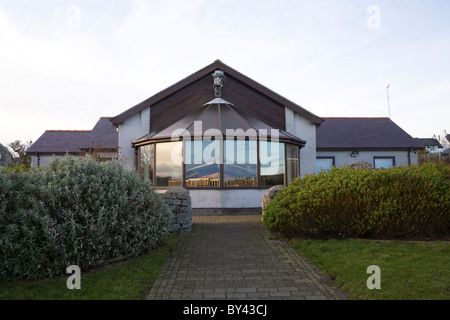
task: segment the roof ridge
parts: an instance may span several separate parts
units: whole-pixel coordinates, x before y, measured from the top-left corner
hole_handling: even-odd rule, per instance
[[[391,119],[388,117],[320,117],[323,119]]]
[[[123,123],[127,119],[137,113],[157,103],[175,93],[185,88],[196,81],[206,76],[211,72],[218,69],[222,70],[225,74],[237,79],[245,85],[283,106],[291,109],[304,117],[314,124],[319,124],[323,122],[323,119],[294,102],[285,97],[237,70],[227,65],[217,58],[214,62],[191,74],[168,87],[160,91],[114,117],[111,120],[116,126]]]
[[[45,132],[90,132],[93,130],[45,130]]]

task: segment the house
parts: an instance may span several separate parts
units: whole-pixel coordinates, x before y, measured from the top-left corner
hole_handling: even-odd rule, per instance
[[[321,169],[326,169],[332,165],[339,166],[366,162],[377,168],[418,164],[417,151],[420,147],[415,140],[388,118],[322,118],[244,75],[217,59],[211,64],[112,118],[112,122],[118,129],[119,158],[127,168],[138,171],[142,178],[151,180],[157,191],[162,192],[173,186],[182,186],[190,191],[193,209],[197,212],[220,209],[224,212],[238,208],[260,209],[262,196],[271,187],[277,185],[287,185],[297,177],[317,173],[316,161]]]
[[[373,168],[389,168],[395,166],[401,166],[418,165],[418,151],[423,147],[418,142],[397,125],[389,118],[324,118],[324,121],[317,130],[317,151],[316,172],[323,170],[327,170],[333,166],[337,167],[357,165]]]
[[[444,147],[442,148],[450,148],[450,136],[448,133],[447,135],[447,130],[443,130],[442,132],[437,138],[442,146]]]
[[[262,197],[269,188],[278,185],[288,185],[296,178],[335,166],[352,165],[366,163],[371,167],[384,168],[418,164],[417,151],[421,148],[415,140],[388,118],[322,118],[241,73],[220,61],[216,61],[112,118],[101,118],[92,131],[47,131],[27,150],[33,157],[33,165],[47,165],[52,155],[61,156],[67,154],[82,155],[96,151],[104,157],[117,157],[124,167],[138,172],[142,178],[151,181],[157,192],[163,192],[172,187],[183,187],[189,190],[194,212],[232,212],[237,209],[244,209],[248,212],[261,210]]]
[[[298,176],[315,173],[316,147],[315,143],[316,127],[323,122],[321,118],[216,59],[216,61],[111,119],[118,128],[119,158],[127,168],[137,170],[143,178],[151,180],[157,190],[163,191],[173,186],[181,186],[190,190],[193,208],[197,210],[219,208],[226,210],[236,208],[261,208],[261,198],[270,186],[289,183]]]
[[[117,158],[117,130],[112,124],[109,117],[101,117],[92,130],[48,130],[33,143],[27,150],[27,154],[31,155],[31,163],[32,167],[43,166],[47,166],[53,157],[63,157],[67,155],[79,156],[83,156],[87,153],[93,153],[101,159],[105,160]]]
[[[13,158],[14,160],[13,154],[8,150],[9,149],[1,144],[0,145],[0,166],[8,166],[12,164],[13,164]]]
[[[441,135],[438,136],[438,139],[441,144],[443,147],[443,149],[441,153],[442,156],[446,157],[450,155],[450,136],[448,133],[447,135],[447,130],[443,130],[441,134]]]
[[[422,146],[422,150],[425,150],[431,153],[439,153],[443,151],[443,147],[440,143],[436,138],[415,138],[418,143]]]

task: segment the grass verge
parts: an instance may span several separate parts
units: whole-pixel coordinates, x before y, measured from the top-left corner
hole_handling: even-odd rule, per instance
[[[308,259],[325,274],[333,279],[334,283],[344,291],[350,299],[359,300],[450,300],[450,242],[441,241],[431,242],[378,241],[372,240],[316,240],[294,239],[290,243],[299,253]],[[367,274],[367,268],[372,265],[377,265],[380,269],[380,276],[381,289],[369,290],[366,284],[367,280],[372,274]]]
[[[173,249],[174,249],[177,237],[176,235],[169,235],[160,245],[159,247],[148,254],[135,258],[129,261],[95,270],[83,275],[83,270],[81,270],[81,290],[69,290],[66,285],[67,277],[58,278],[35,281],[25,281],[0,284],[0,299],[5,300],[139,300],[146,299],[147,294],[158,277],[161,270]]]

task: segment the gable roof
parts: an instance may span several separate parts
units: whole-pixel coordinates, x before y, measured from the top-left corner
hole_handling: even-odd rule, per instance
[[[13,157],[13,155],[9,149],[0,143],[0,151],[3,151],[3,153],[12,157]]]
[[[111,117],[101,117],[89,134],[85,139],[81,145],[80,148],[84,150],[95,149],[113,149],[117,148],[118,144],[118,137],[117,130],[110,120],[111,120]]]
[[[118,149],[118,134],[116,129],[111,122],[109,117],[101,117],[92,130],[47,130],[28,148],[27,153],[58,154],[77,154],[90,149]]]
[[[317,125],[323,122],[321,118],[305,109],[297,104],[285,98],[264,86],[223,63],[218,59],[211,64],[203,68],[180,81],[145,100],[115,117],[111,119],[112,123],[116,125],[121,124],[127,119],[135,114],[181,90],[194,82],[207,75],[212,74],[215,70],[219,69],[225,72],[225,76],[229,75],[233,77],[262,94],[279,103],[291,109],[310,121],[312,123]]]
[[[46,130],[43,135],[40,136],[37,141],[32,144],[30,148],[28,148],[27,153],[32,153],[63,154],[67,153],[72,154],[76,154],[80,153],[80,147],[84,141],[89,135],[91,131],[89,130],[79,131],[81,130]]]
[[[431,146],[435,146],[439,148],[443,148],[443,146],[441,145],[437,139],[433,138],[415,138],[415,139],[423,148]]]
[[[324,122],[317,130],[317,150],[339,149],[343,150],[356,149],[362,150],[367,149],[381,149],[385,150],[402,149],[420,149],[423,147],[419,143],[390,119],[388,118],[324,118]]]

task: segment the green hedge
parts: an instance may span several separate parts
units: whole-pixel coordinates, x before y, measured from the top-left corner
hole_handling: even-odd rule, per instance
[[[53,160],[49,167],[34,169],[27,171],[0,169],[0,281],[7,281],[45,278],[65,274],[66,266],[77,265],[83,270],[99,265],[104,261],[125,256],[136,255],[157,245],[168,234],[169,213],[168,208],[162,200],[152,189],[150,183],[142,181],[136,173],[125,169],[115,161],[100,163],[89,157],[79,160],[69,156],[66,160]]]
[[[269,230],[279,232],[288,237],[359,237],[382,238],[420,238],[449,236],[450,226],[450,167],[440,164],[429,163],[418,167],[402,167],[380,170],[371,170],[344,168],[334,168],[328,172],[297,179],[288,187],[282,189],[269,204],[264,213],[264,224]]]

